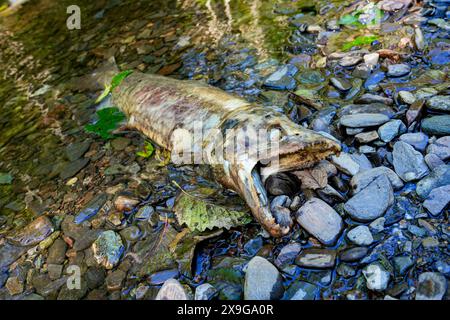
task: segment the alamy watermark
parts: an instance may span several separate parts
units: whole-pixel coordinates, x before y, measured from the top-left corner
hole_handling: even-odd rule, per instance
[[[66,21],[66,25],[69,30],[80,30],[81,28],[81,10],[79,6],[75,5],[69,5],[71,6],[67,7],[66,13],[70,15],[67,19]]]

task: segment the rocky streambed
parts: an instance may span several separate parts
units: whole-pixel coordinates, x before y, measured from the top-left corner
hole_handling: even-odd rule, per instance
[[[448,299],[448,279],[450,274],[448,209],[450,181],[449,46],[448,1],[272,1],[174,2],[82,1],[82,30],[69,32],[65,27],[67,2],[32,1],[0,20],[0,62],[3,70],[0,99],[0,299],[230,299]],[[158,149],[149,159],[136,154],[144,149],[147,141],[139,133],[123,130],[107,141],[84,130],[84,126],[97,120],[95,100],[101,91],[82,79],[113,55],[121,68],[206,82],[257,103],[282,110],[297,124],[331,136],[342,144],[342,152],[306,169],[272,176],[265,182],[273,211],[288,213],[295,222],[291,234],[275,240],[250,218],[239,220],[240,226],[196,230],[187,219],[179,219],[179,197],[186,193],[233,210],[238,217],[245,217],[245,206],[237,196],[209,180],[205,168],[171,165],[166,152]]]

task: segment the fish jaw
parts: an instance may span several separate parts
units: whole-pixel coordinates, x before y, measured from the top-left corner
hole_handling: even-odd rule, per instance
[[[218,180],[224,185],[236,191],[246,202],[255,218],[271,236],[278,238],[284,236],[289,233],[293,223],[289,216],[289,221],[279,218],[272,212],[267,192],[264,186],[264,181],[268,175],[308,167],[332,154],[338,154],[340,151],[340,145],[334,141],[320,134],[300,127],[296,129],[296,133],[293,135],[283,136],[280,141],[280,146],[277,151],[271,150],[272,154],[268,153],[269,158],[259,158],[253,155],[242,157],[231,163],[225,163],[223,167],[225,172]],[[261,164],[273,161],[275,157],[278,157],[276,166],[265,167]]]

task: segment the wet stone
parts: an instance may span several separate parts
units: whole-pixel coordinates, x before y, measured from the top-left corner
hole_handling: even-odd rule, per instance
[[[414,94],[408,91],[399,91],[398,94],[399,98],[405,103],[409,105],[413,104],[416,100],[416,98]]]
[[[125,149],[131,142],[131,140],[127,138],[122,137],[118,137],[111,141],[111,144],[112,148],[116,151],[120,151],[125,150]]]
[[[59,264],[48,264],[47,267],[49,277],[51,280],[55,280],[60,278],[62,274],[63,268],[63,266]]]
[[[24,289],[24,283],[19,279],[21,278],[17,277],[13,276],[15,277],[9,277],[7,281],[6,282],[5,286],[8,291],[10,295],[14,296],[22,293]]]
[[[264,86],[270,89],[275,90],[291,90],[295,89],[296,85],[296,81],[293,77],[298,71],[297,67],[293,65],[285,65],[265,79]]]
[[[65,180],[74,176],[79,172],[89,163],[89,159],[85,158],[81,158],[81,159],[76,160],[69,163],[61,170],[60,177],[61,179]]]
[[[389,65],[388,68],[387,75],[390,77],[399,77],[404,76],[410,73],[411,69],[411,67],[405,64],[395,64],[393,65]]]
[[[347,80],[342,78],[332,77],[330,80],[331,84],[337,89],[343,92],[345,92],[351,89],[352,88],[352,84]]]
[[[398,256],[393,259],[394,271],[397,276],[401,276],[405,275],[408,270],[413,266],[414,262],[410,256]]]
[[[372,235],[368,227],[366,226],[357,226],[348,232],[347,235],[348,239],[355,244],[361,246],[366,246],[371,244],[374,240]]]
[[[421,180],[417,183],[416,192],[419,196],[419,197],[423,199],[427,198],[431,191],[436,188],[450,184],[450,165],[442,165],[432,170],[430,174]]]
[[[360,143],[364,144],[365,143],[369,143],[378,139],[379,137],[377,132],[375,131],[370,131],[368,132],[363,132],[356,135],[355,136],[356,140]]]
[[[312,198],[303,205],[297,212],[296,218],[298,222],[305,230],[316,238],[322,243],[326,245],[332,245],[335,243],[341,232],[343,227],[343,223],[342,219],[337,212],[324,201],[316,198]]]
[[[119,260],[122,255],[124,248],[122,241],[119,235],[113,231],[109,230],[102,233],[93,244],[92,247],[94,254],[97,263],[103,266],[107,269],[111,269],[118,264]]]
[[[428,143],[428,136],[423,133],[419,132],[415,133],[408,133],[402,134],[399,138],[399,140],[407,143],[414,147],[416,150],[420,151],[424,151]]]
[[[195,291],[195,300],[212,300],[218,293],[217,289],[215,289],[212,285],[208,283],[204,283],[197,287]]]
[[[265,186],[268,193],[275,196],[284,195],[288,195],[288,196],[292,195],[300,189],[300,183],[295,176],[285,173],[278,173],[268,177],[265,183]]]
[[[35,245],[47,238],[53,231],[54,227],[52,223],[49,218],[45,216],[41,216],[17,232],[10,235],[8,237],[9,240],[21,246],[28,246]]]
[[[380,139],[384,141],[385,142],[389,142],[395,138],[399,133],[402,127],[406,130],[405,126],[401,120],[391,120],[378,128],[378,133],[380,137]]]
[[[355,103],[368,104],[375,103],[379,103],[387,105],[391,105],[393,104],[393,100],[390,98],[385,97],[378,95],[367,93],[366,93],[362,95],[362,96],[355,100]]]
[[[103,205],[104,205],[108,198],[106,194],[100,194],[96,196],[75,216],[74,221],[74,223],[79,224],[91,218],[96,215]]]
[[[429,169],[424,160],[422,154],[417,151],[410,145],[402,141],[399,141],[395,143],[393,150],[393,163],[396,173],[405,181],[410,181],[417,180],[425,176],[429,173]]]
[[[332,250],[325,249],[309,248],[311,249],[306,249],[300,253],[298,257],[296,258],[295,262],[298,266],[308,268],[333,268],[335,264],[336,256],[336,251]]]
[[[301,250],[301,245],[298,243],[292,243],[283,247],[280,251],[276,259],[275,260],[275,265],[280,268],[282,268],[293,263],[296,257],[297,257]]]
[[[106,283],[108,291],[117,291],[121,289],[123,281],[125,280],[126,274],[125,272],[119,269],[110,273],[106,278]]]
[[[356,273],[356,270],[349,265],[345,263],[340,263],[336,270],[336,271],[339,275],[345,278],[349,278],[353,277]]]
[[[433,135],[450,135],[450,115],[441,115],[439,116],[435,116],[428,118],[424,119],[421,124],[422,128],[423,131],[428,134]]]
[[[427,151],[428,154],[433,153],[431,154],[436,154],[440,159],[445,161],[446,160],[450,158],[450,136],[446,136],[438,139],[433,143],[428,146]]]
[[[363,60],[361,56],[351,55],[349,55],[344,57],[339,60],[339,65],[343,67],[350,67],[354,66],[359,63]]]
[[[357,174],[360,170],[360,165],[348,154],[343,152],[338,156],[334,156],[334,154],[331,158],[332,163],[341,171],[347,174],[352,176]]]
[[[439,187],[432,190],[425,201],[423,203],[423,207],[427,209],[433,216],[439,215],[442,211],[448,204],[450,201],[450,184],[445,186]]]
[[[366,222],[371,221],[382,216],[393,200],[393,190],[390,181],[385,175],[381,175],[372,182],[366,187],[347,201],[344,206],[345,210],[354,220]]]
[[[369,249],[365,247],[354,247],[341,252],[340,255],[340,259],[345,262],[353,262],[358,261],[367,255]]]
[[[449,112],[450,110],[450,96],[444,96],[438,95],[431,98],[426,101],[426,105],[429,109],[437,111],[442,111]]]
[[[74,161],[80,158],[86,153],[89,148],[91,144],[91,140],[87,140],[85,141],[71,144],[66,147],[66,155],[69,161]]]
[[[382,175],[386,175],[390,182],[393,188],[397,190],[403,187],[403,182],[394,171],[386,167],[382,166],[361,172],[351,178],[350,182],[350,186],[352,187],[354,194],[356,194],[368,186],[372,182],[377,178]]]
[[[415,299],[418,300],[441,300],[444,296],[446,292],[447,288],[447,281],[445,277],[441,274],[436,272],[426,272],[419,275],[418,282]]]
[[[244,296],[244,300],[272,300],[281,298],[284,292],[281,275],[275,266],[265,259],[261,257],[255,256],[248,264],[245,273]]]
[[[315,300],[317,295],[319,291],[319,287],[315,285],[308,282],[302,281],[296,281],[289,287],[285,294],[284,299],[289,300]]]
[[[381,125],[389,121],[389,117],[383,114],[369,113],[361,113],[357,114],[346,115],[342,116],[340,120],[340,124],[346,127],[358,128],[365,127],[369,127]]]
[[[383,291],[387,288],[390,278],[390,273],[383,268],[380,264],[374,263],[370,264],[363,269],[363,274],[365,278],[368,289],[376,291]]]

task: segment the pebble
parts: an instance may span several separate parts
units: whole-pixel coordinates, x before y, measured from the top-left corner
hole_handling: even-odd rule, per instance
[[[7,281],[6,282],[5,286],[8,291],[10,295],[14,296],[22,293],[24,289],[24,284],[18,277],[12,276],[14,277],[9,277]]]
[[[366,187],[351,198],[344,204],[345,211],[354,219],[358,221],[367,222],[381,217],[389,206],[393,201],[393,190],[390,182],[386,175],[381,175],[372,182],[370,183]]]
[[[244,300],[272,300],[281,298],[284,293],[284,289],[282,283],[282,278],[277,268],[264,258],[257,256],[252,258],[248,264],[245,272],[244,295]]]
[[[396,64],[392,65],[389,65],[388,67],[387,76],[392,77],[399,77],[404,76],[410,73],[411,69],[410,66],[409,66],[405,64]]]
[[[367,246],[371,244],[374,240],[372,235],[368,227],[366,226],[361,225],[354,228],[350,230],[347,234],[348,239],[355,244],[361,246]]]
[[[112,148],[116,151],[120,151],[125,150],[127,146],[131,143],[131,140],[127,138],[123,137],[119,137],[112,140],[111,143]]]
[[[404,185],[403,181],[402,181],[394,171],[384,166],[381,166],[364,171],[359,173],[352,177],[350,181],[350,185],[353,189],[353,193],[356,194],[368,186],[372,182],[381,175],[385,175],[389,180],[392,186],[395,190],[401,189]]]
[[[277,257],[274,262],[276,266],[280,268],[281,269],[288,265],[292,264],[300,252],[302,247],[299,243],[290,243],[283,247],[280,251]]]
[[[427,151],[428,154],[433,154],[437,155],[440,159],[444,161],[449,159],[450,157],[450,136],[446,136],[438,139],[433,143],[428,146]]]
[[[426,199],[432,190],[436,188],[450,184],[450,165],[442,165],[432,170],[430,174],[418,182],[416,188],[416,192],[421,199]]]
[[[323,244],[329,246],[334,244],[342,231],[343,225],[342,219],[336,211],[325,202],[317,198],[312,198],[305,203],[297,212],[296,217],[298,223],[309,233],[319,240]]]
[[[409,105],[413,104],[417,100],[414,94],[408,91],[399,91],[398,94],[399,98],[405,103]]]
[[[63,265],[57,264],[48,264],[47,267],[49,277],[51,280],[55,280],[60,278],[62,274],[63,269]]]
[[[430,169],[431,170],[433,170],[438,167],[445,164],[437,155],[433,153],[429,153],[423,158]]]
[[[381,217],[371,222],[369,226],[371,230],[375,231],[377,233],[382,232],[384,229],[385,221],[387,220],[383,217]]]
[[[369,249],[366,247],[355,247],[353,248],[347,249],[341,252],[340,255],[340,260],[346,262],[353,262],[358,261],[367,255]]]
[[[352,88],[352,84],[348,81],[347,80],[342,78],[332,77],[330,80],[331,84],[337,89],[343,92],[345,92],[351,89]]]
[[[139,200],[128,196],[122,195],[118,195],[114,201],[114,205],[117,210],[121,212],[128,211],[132,210],[135,206],[139,204]]]
[[[387,105],[391,105],[393,104],[393,100],[390,98],[385,97],[378,95],[367,93],[365,93],[357,99],[356,98],[355,103],[367,104],[378,103],[384,104]]]
[[[423,131],[428,134],[433,135],[450,135],[450,115],[441,115],[437,116],[433,116],[429,118],[422,120],[421,126]]]
[[[342,126],[355,128],[368,127],[376,126],[381,125],[389,121],[389,117],[383,114],[371,113],[361,113],[355,114],[345,115],[341,117],[340,122]]]
[[[286,294],[287,296],[286,298],[290,300],[315,300],[316,297],[318,293],[319,289],[317,286],[308,282],[302,281],[295,281],[289,288]]]
[[[60,178],[64,180],[65,180],[72,177],[82,170],[89,162],[90,160],[86,158],[81,158],[71,162],[64,166],[60,173]]]
[[[426,272],[419,275],[415,299],[418,300],[441,300],[444,296],[447,290],[447,279],[442,274],[435,272]]]
[[[377,53],[370,53],[365,55],[364,56],[364,62],[368,65],[373,69],[378,63],[379,59],[379,54]]]
[[[429,172],[428,166],[427,166],[421,153],[417,151],[410,145],[402,141],[398,141],[394,144],[393,151],[393,164],[396,172],[403,180],[407,182],[420,179],[427,175]]]
[[[30,246],[35,245],[47,238],[54,231],[54,227],[50,219],[46,216],[41,216],[33,221],[29,224],[23,228],[6,237],[15,244],[22,246]]]
[[[378,139],[379,137],[377,131],[371,131],[367,132],[363,132],[356,135],[355,136],[356,140],[360,143],[364,144],[365,143],[369,143]]]
[[[353,55],[347,55],[349,56],[345,56],[339,60],[339,65],[343,67],[351,67],[356,65],[362,61],[363,60],[361,56]]]
[[[423,207],[427,209],[433,216],[439,215],[442,211],[448,204],[450,201],[450,184],[445,186],[439,187],[432,190],[425,201],[423,203]]]
[[[111,269],[115,267],[118,263],[125,249],[122,243],[120,236],[112,230],[108,230],[101,233],[99,237],[95,241],[92,245],[92,249],[94,253],[94,257],[99,265],[101,265],[107,269]]]
[[[360,170],[360,166],[348,153],[342,152],[337,156],[333,155],[331,158],[332,163],[341,171],[345,173],[346,174],[353,176],[357,174]]]
[[[404,129],[407,129],[401,120],[391,120],[378,128],[378,134],[381,140],[385,142],[389,142],[395,138],[399,133],[399,132],[403,126]]]
[[[408,133],[402,134],[399,138],[399,140],[407,143],[414,147],[416,150],[420,151],[424,151],[428,143],[428,136],[421,132],[416,132],[418,133]]]
[[[212,300],[218,293],[217,289],[212,286],[212,285],[208,283],[205,283],[198,286],[195,291],[195,295],[194,299],[197,300]]]
[[[174,279],[168,279],[164,284],[158,292],[157,296],[156,296],[155,300],[192,300],[190,296],[186,291],[184,287],[178,280]]]
[[[117,291],[121,289],[123,282],[126,277],[126,273],[122,270],[118,269],[108,274],[106,278],[106,284],[108,291],[112,292],[113,291]]]
[[[450,96],[446,96],[436,95],[426,101],[426,106],[430,109],[437,111],[442,111],[449,112],[450,110]]]
[[[366,266],[362,271],[364,276],[366,280],[367,288],[370,290],[379,291],[383,291],[387,288],[390,278],[390,273],[387,271],[380,265],[376,263],[374,263]]]
[[[286,173],[278,173],[268,177],[265,183],[265,187],[268,193],[274,196],[284,195],[288,195],[288,196],[292,195],[297,192],[300,188],[300,183],[296,177],[290,174]]]
[[[296,86],[296,82],[293,77],[298,71],[297,67],[293,65],[285,65],[265,79],[264,86],[270,89],[275,90],[294,90]]]
[[[69,161],[74,161],[82,157],[87,151],[90,147],[91,143],[90,139],[85,141],[69,144],[66,148],[66,155]]]
[[[327,249],[309,248],[302,251],[296,259],[295,262],[298,266],[308,268],[333,268],[335,264],[336,256],[336,251]]]
[[[108,198],[106,194],[100,194],[96,196],[87,204],[85,206],[75,217],[74,219],[74,223],[79,224],[91,218],[96,215],[103,205],[104,205]]]
[[[398,256],[393,258],[393,264],[396,277],[397,276],[401,276],[405,275],[408,270],[412,267],[414,263],[413,259],[409,256]]]

